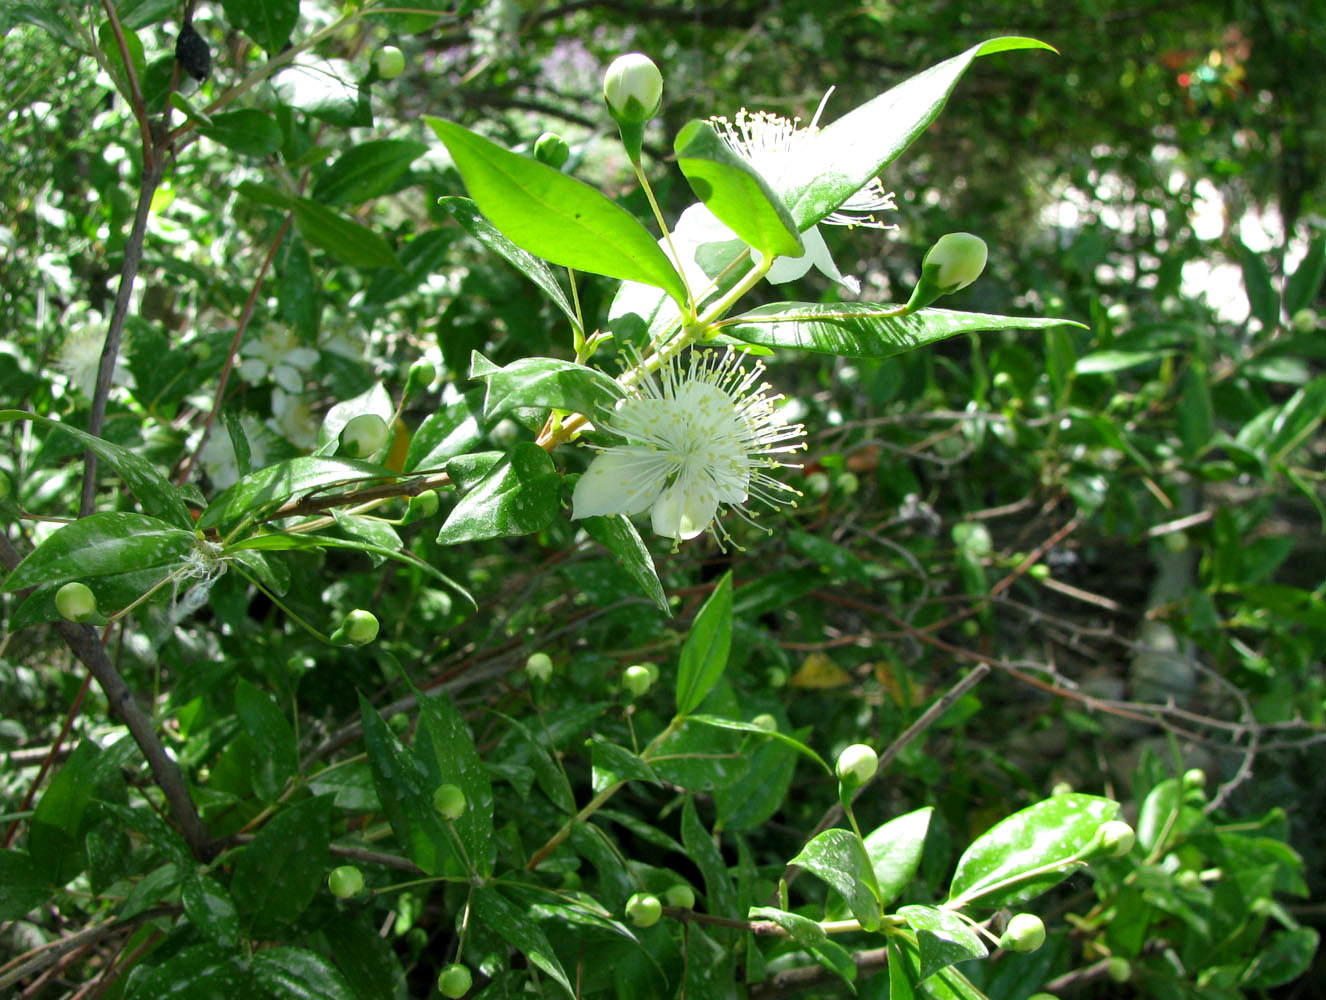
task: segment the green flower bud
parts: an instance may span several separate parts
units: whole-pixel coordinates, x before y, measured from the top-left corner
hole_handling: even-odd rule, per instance
[[[1136,841],[1135,831],[1127,822],[1112,820],[1103,824],[1097,831],[1088,852],[1088,856],[1122,857],[1131,851]]]
[[[611,63],[604,77],[603,92],[609,111],[618,122],[637,125],[642,124],[655,115],[661,104],[663,81],[660,71],[650,58],[640,53],[631,53],[619,57]]]
[[[569,144],[561,136],[551,132],[543,132],[536,141],[534,145],[535,158],[540,162],[553,168],[560,170],[569,159],[571,150]]]
[[[1314,332],[1319,326],[1319,317],[1313,309],[1304,307],[1295,312],[1291,319],[1292,328],[1296,333],[1305,334]]]
[[[407,510],[402,520],[402,524],[406,525],[431,518],[438,512],[440,505],[440,498],[437,490],[426,490],[410,498]]]
[[[378,76],[384,80],[390,80],[399,76],[404,70],[406,61],[403,52],[395,46],[384,46],[375,53],[373,59]]]
[[[1030,913],[1018,913],[1011,918],[999,942],[1000,946],[1006,950],[1023,953],[1035,951],[1043,945],[1046,939],[1046,928],[1040,917]]]
[[[453,821],[463,815],[467,807],[467,800],[463,790],[453,784],[443,784],[438,787],[433,796],[433,805],[437,812],[445,819]]]
[[[545,652],[535,652],[528,657],[525,666],[526,672],[532,681],[543,682],[548,680],[553,670],[553,664],[551,658]]]
[[[457,1000],[469,992],[473,983],[472,973],[467,966],[457,963],[453,963],[442,969],[438,979],[438,989],[445,997]]]
[[[56,609],[62,617],[69,621],[77,623],[88,622],[99,618],[97,602],[92,590],[81,582],[75,581],[64,584],[57,592],[55,598]]]
[[[1106,972],[1110,979],[1117,983],[1123,983],[1129,981],[1132,976],[1132,968],[1130,962],[1122,957],[1117,956],[1109,959]]]
[[[1178,888],[1189,891],[1198,890],[1201,886],[1201,878],[1197,872],[1189,869],[1178,871],[1174,876],[1173,882]]]
[[[1205,788],[1207,781],[1206,773],[1200,768],[1191,768],[1184,773],[1181,780],[1184,792],[1200,791]]]
[[[841,752],[836,763],[836,773],[842,784],[857,787],[863,785],[875,775],[878,767],[878,758],[876,752],[869,746],[862,744],[853,744]]]
[[[345,424],[340,435],[340,451],[351,458],[366,457],[376,453],[386,444],[390,436],[390,430],[386,422],[381,416],[371,413],[363,413],[354,417]]]
[[[1060,781],[1055,784],[1050,792],[1051,796],[1057,796],[1071,794],[1074,790],[1073,785],[1065,781]]]
[[[436,377],[436,369],[433,363],[426,359],[419,359],[413,363],[409,371],[404,395],[408,397],[413,395],[417,392],[425,391],[429,388]]]
[[[682,909],[692,909],[695,902],[695,893],[689,885],[679,883],[669,887],[663,895],[667,905]]]
[[[835,483],[839,491],[846,496],[852,496],[859,490],[860,484],[859,476],[852,472],[848,471],[842,473],[836,478]]]
[[[364,645],[372,641],[377,637],[379,630],[379,621],[370,611],[355,609],[348,613],[341,625],[330,637],[333,644],[345,644]]]
[[[983,239],[968,233],[951,233],[941,237],[923,258],[921,277],[914,289],[906,307],[906,312],[913,312],[928,305],[940,297],[953,293],[971,284],[982,273],[987,261],[988,251]]]
[[[340,899],[348,899],[356,896],[363,891],[365,884],[365,879],[360,869],[353,865],[343,865],[332,870],[328,877],[328,885],[332,894]]]
[[[641,697],[649,690],[653,683],[653,679],[647,667],[642,665],[634,665],[627,668],[622,674],[622,686],[631,698]]]
[[[780,688],[784,686],[788,683],[788,675],[786,670],[781,667],[774,666],[768,669],[766,673],[766,679],[768,684],[774,688]]]
[[[656,896],[646,893],[636,893],[628,899],[625,909],[626,916],[638,927],[647,928],[658,922],[662,913],[662,904]]]
[[[768,732],[778,732],[778,723],[776,718],[772,715],[768,713],[762,713],[751,720],[752,724]]]

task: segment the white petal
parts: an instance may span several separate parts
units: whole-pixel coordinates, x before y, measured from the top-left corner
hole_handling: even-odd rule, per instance
[[[795,258],[780,257],[775,261],[768,274],[768,281],[778,284],[802,278],[813,265],[829,278],[845,287],[854,294],[858,294],[860,289],[859,282],[854,278],[843,276],[836,266],[817,226],[813,226],[801,234],[805,250],[802,256]]]
[[[573,493],[573,519],[601,515],[641,513],[655,502],[663,488],[668,470],[667,459],[659,454],[636,448],[615,448],[603,452],[594,458],[586,472],[580,478]]]
[[[714,519],[718,505],[718,499],[711,491],[685,486],[680,480],[663,492],[652,508],[652,524],[656,534],[676,539],[687,540],[701,534]]]
[[[302,391],[304,380],[299,371],[285,364],[278,364],[271,369],[272,379],[285,391],[292,394],[297,394]]]

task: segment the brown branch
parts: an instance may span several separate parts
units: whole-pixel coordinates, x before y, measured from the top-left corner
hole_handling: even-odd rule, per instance
[[[127,43],[126,37],[115,6],[110,0],[102,0],[102,5],[115,38],[124,68],[129,89],[130,103],[141,133],[143,162],[145,175],[153,166],[157,156],[146,106]]]
[[[113,934],[161,917],[179,914],[179,906],[167,905],[146,910],[124,920],[113,920],[98,924],[55,941],[33,948],[0,967],[0,990],[13,985],[27,975],[47,968],[60,960],[65,954],[98,942]]]
[[[783,970],[763,982],[750,984],[748,994],[750,1000],[765,1000],[803,991],[817,986],[840,981],[840,977],[835,972],[818,965]],[[887,964],[887,946],[854,953],[851,957],[857,969],[859,978],[865,978],[883,970]]]

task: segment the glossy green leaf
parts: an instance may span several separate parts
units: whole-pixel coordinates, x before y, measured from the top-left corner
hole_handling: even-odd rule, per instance
[[[787,931],[791,938],[813,955],[822,966],[835,973],[849,983],[855,982],[858,970],[851,954],[841,945],[829,938],[819,923],[806,917],[777,908],[755,906],[750,909],[747,919],[771,921]]]
[[[324,417],[317,436],[317,454],[322,455],[334,452],[339,447],[339,436],[346,425],[355,417],[367,414],[376,415],[389,425],[395,409],[394,404],[383,383],[378,381],[357,396],[337,402],[330,407]],[[366,458],[371,456],[345,454],[349,458]]]
[[[1039,329],[1063,325],[1082,326],[1074,321],[1056,318],[1020,318],[928,308],[907,316],[888,315],[897,307],[861,302],[828,303],[771,303],[734,317],[722,326],[723,333],[742,341],[767,347],[812,351],[849,357],[888,358],[959,334],[1008,329]]]
[[[881,905],[886,906],[900,895],[913,879],[920,864],[934,807],[924,807],[898,817],[880,826],[864,838],[864,845],[874,871],[879,888]]]
[[[149,462],[133,452],[65,424],[22,410],[0,410],[0,423],[22,420],[29,420],[47,429],[57,430],[73,437],[117,471],[147,513],[178,527],[192,527],[193,521],[178,491]]]
[[[293,207],[295,221],[301,235],[312,245],[325,251],[342,262],[351,266],[365,269],[396,266],[396,256],[390,245],[379,235],[365,226],[311,199],[299,197]]]
[[[576,994],[548,939],[538,925],[529,919],[525,907],[518,906],[500,893],[496,888],[486,886],[476,889],[471,897],[472,914],[520,952],[533,964],[553,978],[574,998]]]
[[[293,498],[326,488],[346,488],[396,476],[394,472],[384,467],[365,462],[337,457],[300,456],[265,467],[243,478],[216,497],[199,518],[198,527],[203,530],[227,526],[247,516],[257,516]]]
[[[420,712],[414,747],[415,757],[423,763],[431,787],[428,799],[441,784],[454,784],[464,792],[468,807],[452,824],[464,847],[466,856],[481,876],[491,875],[496,854],[493,820],[493,797],[490,781],[465,720],[447,694],[426,695],[416,690]]]
[[[614,405],[625,394],[617,382],[599,370],[571,362],[548,358],[528,358],[515,361],[503,367],[494,366],[477,351],[472,354],[471,378],[483,380],[487,386],[483,412],[485,419],[492,420],[519,407],[556,408],[593,416],[598,413],[610,413]]]
[[[405,472],[440,469],[451,459],[467,453],[482,440],[482,433],[475,414],[463,399],[432,412],[416,430],[410,441],[404,468]]]
[[[1280,307],[1279,297],[1271,281],[1270,272],[1262,255],[1256,253],[1241,243],[1237,243],[1236,248],[1242,268],[1244,287],[1251,313],[1265,328],[1274,328],[1278,323]]]
[[[290,107],[337,126],[372,126],[372,109],[368,97],[368,87],[358,81],[359,69],[347,59],[321,58],[305,51],[298,61],[279,70],[271,81],[280,100]],[[320,152],[314,155],[320,160],[325,155]]]
[[[749,763],[747,773],[733,784],[716,788],[713,794],[717,815],[715,826],[727,831],[742,832],[759,828],[784,807],[796,768],[797,751],[778,739],[751,739],[742,750]],[[697,721],[698,716],[690,715],[687,724]],[[810,732],[807,726],[802,732]]]
[[[359,1000],[395,1000],[406,976],[390,943],[379,934],[376,927],[369,926],[372,910],[357,913],[352,919],[342,915],[322,926],[321,933],[326,936],[338,968],[345,977]]]
[[[437,118],[425,118],[448,149],[477,206],[503,235],[520,247],[555,264],[626,280],[638,281],[663,289],[680,305],[687,300],[683,280],[650,234],[632,215],[589,186],[535,160],[508,151],[458,125]]]
[[[19,850],[0,850],[0,921],[17,920],[51,897],[51,884],[43,877],[28,852]]]
[[[670,609],[653,560],[638,531],[630,519],[623,515],[587,517],[580,522],[589,535],[616,555],[620,565],[638,585],[642,594],[651,600],[663,614],[670,615]]]
[[[223,7],[227,20],[235,27],[247,34],[271,55],[278,54],[290,39],[299,17],[299,0],[223,0]]]
[[[1211,439],[1215,429],[1214,411],[1209,392],[1205,367],[1195,360],[1185,371],[1179,385],[1179,398],[1176,410],[1179,435],[1184,456],[1191,458],[1200,454]]]
[[[890,996],[890,1000],[920,997],[926,1000],[990,1000],[987,996],[953,966],[944,967],[927,979],[921,977],[921,956],[918,944],[906,935],[890,935],[888,949],[891,987],[897,987],[897,997]]]
[[[1252,989],[1265,990],[1289,983],[1304,974],[1311,965],[1319,943],[1319,932],[1311,927],[1298,927],[1291,929],[1277,931],[1245,971],[1242,978],[1242,984]]]
[[[1053,49],[1044,43],[1031,38],[1005,37],[987,41],[908,79],[828,125],[799,147],[799,156],[784,169],[773,185],[788,207],[798,229],[805,229],[842,205],[906,149],[939,114],[959,79],[976,57],[1018,49]]]
[[[898,935],[891,935],[888,939],[887,949],[888,957],[889,991],[889,1000],[914,1000],[916,980],[914,972],[909,970],[908,958],[903,946],[904,939]],[[919,972],[919,956],[913,943],[911,957]]]
[[[700,821],[691,795],[687,795],[683,805],[681,827],[682,840],[691,860],[701,872],[705,885],[707,912],[714,915],[736,918],[740,916],[737,894],[726,863],[713,838]]]
[[[651,766],[638,755],[601,737],[595,736],[585,742],[590,750],[592,766],[595,773],[595,792],[600,791],[603,785],[620,781],[636,780],[658,785],[663,784]],[[601,780],[599,775],[611,775],[607,780]]]
[[[1272,460],[1284,460],[1289,453],[1307,441],[1309,437],[1317,431],[1326,417],[1326,376],[1320,376],[1296,392],[1275,416],[1269,428],[1265,451]]]
[[[297,769],[297,751],[295,733],[284,713],[269,694],[241,678],[235,688],[235,705],[238,719],[254,744],[253,771],[251,775],[254,792],[264,801],[270,803],[275,801]]]
[[[288,946],[278,946],[259,950],[249,962],[249,969],[255,980],[273,997],[282,1000],[359,1000],[356,995],[339,971],[328,960],[309,950]]]
[[[923,981],[941,969],[957,962],[987,957],[988,950],[973,927],[951,910],[925,905],[908,905],[900,908],[897,912],[916,933],[920,957],[919,981]]]
[[[542,259],[533,255],[503,235],[479,210],[475,202],[467,198],[449,196],[438,199],[440,207],[447,212],[473,237],[485,247],[499,255],[537,285],[565,315],[575,329],[584,332],[581,319],[553,272]]]
[[[843,897],[852,913],[866,930],[876,930],[881,922],[880,892],[873,867],[860,838],[854,832],[839,828],[824,830],[808,843],[791,863],[815,875],[829,885]]]
[[[100,783],[137,754],[136,744],[126,736],[103,750],[91,739],[82,739],[46,786],[28,823],[27,845],[29,857],[36,868],[48,881],[57,886],[63,886],[86,868],[87,860],[82,844],[82,834],[88,806]]]
[[[311,196],[317,201],[337,205],[356,205],[391,191],[399,179],[407,173],[413,161],[429,150],[423,142],[399,139],[377,139],[351,146],[343,152],[338,157],[317,180]]]
[[[53,585],[73,580],[86,580],[127,571],[179,565],[194,547],[195,536],[193,532],[174,527],[156,518],[129,512],[106,512],[88,516],[65,525],[53,532],[17,566],[4,582],[4,590],[15,590],[43,584]]]
[[[732,584],[730,571],[721,578],[695,618],[681,652],[677,684],[676,704],[678,714],[685,715],[696,707],[722,675],[727,663],[731,642],[732,620]]]
[[[746,243],[767,257],[780,256],[799,257],[805,252],[798,228],[781,199],[748,161],[733,151],[717,134],[709,122],[694,119],[681,129],[673,144],[679,166],[699,200]]]
[[[223,947],[230,948],[236,945],[240,928],[237,911],[228,889],[215,879],[195,871],[186,878],[181,885],[181,902],[185,916],[205,937]]]
[[[1007,817],[972,843],[960,858],[950,888],[949,900],[971,902],[990,908],[1022,902],[1044,892],[1068,876],[1078,865],[1076,859],[1092,840],[1100,826],[1118,813],[1119,803],[1103,797],[1074,793],[1050,797]]]
[[[687,721],[719,728],[750,733],[758,735],[791,748],[813,760],[829,774],[834,772],[823,758],[812,749],[800,741],[789,735],[780,731],[771,731],[746,721],[702,714],[691,714],[687,716]]]
[[[253,841],[236,857],[230,889],[235,902],[247,924],[258,934],[295,921],[309,905],[321,886],[328,867],[329,825],[331,798],[326,796],[307,799],[280,811],[258,832]]]
[[[1319,235],[1312,242],[1306,255],[1287,281],[1284,299],[1286,312],[1291,317],[1300,310],[1311,306],[1322,286],[1323,281],[1326,277],[1326,235]]]
[[[137,966],[130,973],[125,993],[127,1000],[193,1000],[200,997],[241,997],[254,995],[257,988],[238,954],[207,941],[186,947],[170,955],[158,964]]]
[[[98,44],[114,71],[117,78],[117,86],[126,98],[130,96],[127,84],[128,77],[125,71],[124,53],[114,30],[108,21],[103,21],[98,30],[97,35]],[[146,69],[143,45],[136,32],[122,25],[122,35],[124,42],[124,48],[128,53],[130,63],[138,80],[143,81]]]
[[[416,290],[432,276],[444,270],[450,248],[458,235],[452,230],[439,228],[423,231],[403,243],[397,254],[397,266],[386,267],[375,272],[364,292],[364,302],[368,305],[381,305],[391,302]]]
[[[492,538],[524,535],[540,530],[553,520],[560,507],[561,480],[548,454],[533,442],[520,442],[469,491],[451,512],[437,535],[437,543],[447,545]]]
[[[1130,369],[1157,362],[1178,352],[1171,350],[1118,350],[1112,349],[1093,352],[1079,358],[1074,365],[1074,370],[1077,375],[1107,374]]]
[[[198,127],[201,135],[242,155],[262,157],[276,152],[281,148],[283,137],[279,126],[271,114],[252,108],[247,108],[230,111],[220,112],[213,116],[209,124]]]

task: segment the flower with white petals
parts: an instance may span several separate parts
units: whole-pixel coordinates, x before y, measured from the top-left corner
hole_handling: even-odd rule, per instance
[[[307,373],[319,359],[317,350],[301,346],[293,331],[282,327],[273,327],[256,340],[245,343],[241,350],[243,359],[238,366],[239,373],[249,384],[258,384],[269,378],[286,393],[297,394],[303,390]]]
[[[741,108],[733,122],[719,116],[709,119],[718,134],[734,152],[741,156],[776,189],[791,165],[804,153],[806,144],[819,132],[818,120],[832,91],[830,87],[808,126],[799,127],[800,118],[789,119],[765,112],[750,112]],[[860,285],[855,279],[842,276],[834,263],[816,225],[802,233],[805,252],[798,258],[779,258],[769,271],[768,278],[773,283],[783,283],[803,277],[813,265],[828,277],[857,293]],[[873,178],[836,210],[821,220],[827,224],[884,229],[891,228],[877,218],[876,213],[895,210],[894,196],[884,190],[878,178]]]
[[[804,428],[799,424],[783,424],[776,419],[775,402],[782,397],[770,394],[768,384],[756,384],[765,367],[760,363],[745,369],[738,354],[731,351],[691,350],[687,366],[674,357],[663,367],[658,380],[646,373],[632,393],[618,403],[614,412],[597,426],[623,438],[626,443],[603,448],[577,483],[573,496],[573,517],[642,513],[651,509],[654,532],[678,540],[691,539],[709,528],[721,544],[730,536],[715,519],[721,506],[731,507],[750,522],[747,502],[753,498],[775,508],[797,492],[773,478],[764,470],[795,465],[778,457],[803,448]]]

